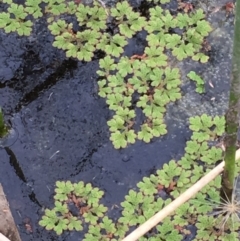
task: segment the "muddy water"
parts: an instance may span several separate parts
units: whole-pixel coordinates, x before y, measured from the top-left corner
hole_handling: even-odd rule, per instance
[[[208,40],[212,48],[209,63],[203,66],[188,60],[177,65],[182,69],[183,84],[182,88],[183,100],[169,106],[166,122],[168,126],[168,134],[161,138],[156,138],[149,145],[139,141],[123,150],[115,150],[109,140],[109,132],[106,122],[112,116],[103,99],[97,96],[97,82],[98,56],[91,63],[84,63],[71,59],[66,59],[64,53],[52,47],[51,43],[52,39],[47,30],[44,20],[37,22],[33,33],[29,38],[21,38],[14,34],[6,34],[0,30],[0,103],[13,128],[17,132],[18,138],[14,144],[0,149],[0,179],[8,199],[23,241],[58,240],[63,240],[67,241],[80,240],[79,234],[73,233],[66,233],[57,238],[54,233],[46,231],[38,225],[44,207],[52,207],[54,186],[56,180],[65,180],[90,182],[94,185],[105,191],[104,204],[110,207],[121,202],[130,188],[135,188],[135,184],[144,176],[153,172],[171,159],[179,159],[183,153],[185,144],[190,135],[187,125],[187,117],[203,113],[213,114],[223,114],[226,109],[230,68],[230,60],[233,26],[233,17],[225,18],[225,12],[221,10],[213,14],[207,15],[215,29]],[[194,91],[195,86],[184,77],[190,69],[199,70],[206,80],[206,95],[198,96]],[[130,55],[143,49],[144,35],[139,34],[125,51]],[[30,223],[34,232],[26,231],[25,223]],[[214,87],[210,87],[209,80]]]

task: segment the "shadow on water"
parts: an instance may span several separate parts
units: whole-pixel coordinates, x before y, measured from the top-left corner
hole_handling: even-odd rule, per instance
[[[29,104],[38,98],[40,94],[49,89],[57,83],[67,72],[71,72],[72,70],[77,68],[77,61],[75,60],[69,59],[71,60],[64,60],[61,64],[56,70],[56,72],[50,75],[46,80],[35,87],[31,91],[27,93],[20,99],[18,104],[15,108],[14,112],[19,112],[23,106],[25,106]],[[8,85],[6,86],[10,86],[12,85]]]

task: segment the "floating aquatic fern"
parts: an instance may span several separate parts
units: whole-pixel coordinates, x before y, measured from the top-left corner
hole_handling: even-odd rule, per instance
[[[160,183],[163,185],[168,187],[171,183],[171,182],[175,181],[175,178],[179,176],[181,174],[182,170],[174,160],[172,160],[168,163],[170,164],[164,164],[163,168],[162,170],[158,170],[157,173],[160,179]]]
[[[192,131],[194,131],[193,135],[193,139],[209,139],[210,137],[214,139],[214,137],[223,135],[225,126],[225,119],[226,118],[217,116],[213,118],[210,116],[206,116],[208,115],[204,114],[201,116],[192,117],[189,119],[190,125],[191,126],[189,126]],[[195,133],[200,133],[201,136],[202,134],[202,138],[201,138]]]
[[[224,117],[213,117],[205,115],[190,118],[190,124],[193,131],[192,137],[186,144],[186,154],[178,161],[171,160],[168,164],[164,164],[162,168],[149,177],[145,177],[137,185],[138,189],[129,191],[121,205],[121,216],[116,222],[106,216],[107,208],[99,203],[104,193],[90,184],[65,182],[56,182],[55,207],[51,210],[47,209],[39,224],[49,230],[53,230],[59,234],[66,230],[76,230],[81,231],[84,225],[88,227],[88,232],[85,234],[84,241],[100,240],[119,241],[128,233],[130,227],[136,228],[177,197],[200,178],[214,166],[220,157],[221,150],[211,144],[222,134],[224,122]],[[221,186],[221,177],[219,176],[206,186],[191,199],[176,210],[173,215],[166,218],[158,225],[139,240],[146,241],[172,240],[181,241],[190,237],[191,231],[190,227],[196,227],[196,235],[194,240],[238,240],[240,235],[236,232],[239,228],[239,222],[235,222],[233,218],[238,215],[240,208],[235,196],[233,199],[235,203],[222,203],[218,194],[219,189]],[[208,132],[208,138],[203,140],[195,139],[194,134],[197,132]],[[68,209],[72,203],[79,210],[77,215],[73,215]],[[236,209],[233,213],[232,205],[235,205]],[[203,165],[198,165],[199,159]]]
[[[58,16],[65,13],[66,11],[66,5],[64,0],[44,0],[43,2],[47,3],[46,4],[45,12],[51,14],[55,16]]]
[[[204,53],[200,52],[204,39],[209,33],[211,30],[209,23],[203,19],[205,16],[202,10],[198,10],[194,13],[189,14],[184,14],[180,13],[173,17],[168,10],[164,10],[158,6],[149,10],[150,14],[150,18],[148,24],[145,28],[148,33],[147,39],[149,46],[165,46],[166,48],[171,50],[173,55],[180,61],[188,57],[192,57],[192,59],[197,61],[199,60],[203,63],[207,62],[208,58]],[[169,28],[178,28],[183,29],[182,36],[176,33],[170,34],[168,32]]]
[[[99,204],[99,201],[103,195],[103,191],[101,191],[97,188],[95,188],[89,183],[85,185],[83,182],[75,183],[74,184],[69,181],[57,181],[56,184],[55,193],[56,193],[54,197],[55,201],[55,205],[52,210],[46,209],[45,213],[39,223],[40,225],[44,227],[48,230],[53,230],[59,235],[65,230],[70,230],[82,231],[84,223],[96,224],[99,219],[104,216],[104,214],[107,210],[107,208],[101,204]],[[78,211],[78,213],[72,213],[70,206],[74,205]]]
[[[78,30],[72,29],[72,27],[64,28],[59,38],[54,40],[54,46],[67,51],[67,57],[72,57],[87,61],[91,61],[95,50],[99,49],[115,57],[120,57],[127,42],[127,38],[132,38],[136,33],[141,31],[144,27],[150,34],[146,37],[150,45],[144,50],[147,55],[146,61],[150,67],[159,66],[167,66],[166,57],[163,51],[165,47],[172,50],[173,55],[181,60],[189,56],[198,61],[206,62],[208,58],[204,53],[200,52],[204,38],[208,35],[211,30],[209,23],[203,19],[205,16],[202,10],[197,10],[189,15],[180,13],[176,16],[172,15],[168,10],[164,10],[159,6],[149,9],[150,17],[148,21],[137,12],[135,12],[127,1],[117,3],[116,6],[108,10],[97,1],[93,1],[91,5],[85,5],[81,3],[78,5],[73,1],[66,2],[62,0],[44,0],[45,5],[41,9],[39,1],[27,0],[24,5],[14,3],[10,0],[4,0],[3,2],[9,5],[6,12],[0,14],[1,23],[0,28],[4,28],[7,33],[12,32],[18,32],[19,35],[30,35],[31,29],[34,21],[26,20],[28,15],[35,19],[43,16],[43,13],[47,14],[48,18],[49,27],[53,35],[57,36],[60,34],[55,31],[56,22],[63,21],[66,15],[74,15],[78,22]],[[111,17],[120,34],[111,35],[105,32],[108,22]],[[170,28],[180,28],[184,30],[181,36],[175,33],[171,35],[167,33]],[[169,2],[168,0],[160,0],[162,4]],[[63,43],[66,48],[62,48]]]
[[[107,53],[106,54],[110,55],[114,57],[120,57],[124,50],[123,48],[127,45],[127,42],[124,36],[117,34],[113,36],[107,33],[104,33],[101,37],[97,46],[98,49],[103,51]]]
[[[111,16],[115,18],[118,24],[120,34],[129,38],[130,38],[137,32],[142,30],[146,23],[145,18],[141,16],[138,12],[134,12],[131,7],[127,1],[123,1],[116,4],[116,6],[110,10],[111,12]]]
[[[111,134],[111,139],[115,148],[119,148],[126,147],[128,143],[134,143],[136,138],[149,143],[153,137],[158,137],[167,133],[166,126],[163,120],[167,104],[175,101],[181,98],[180,86],[181,84],[181,76],[178,68],[165,67],[168,65],[168,58],[165,52],[165,48],[172,50],[172,54],[181,60],[189,56],[194,56],[200,49],[205,36],[211,29],[209,24],[205,21],[203,12],[199,10],[190,15],[182,14],[176,16],[172,16],[169,11],[164,10],[158,6],[149,10],[150,14],[150,18],[147,25],[144,26],[148,33],[147,39],[149,46],[145,48],[143,55],[135,55],[130,58],[123,56],[116,62],[108,56],[99,62],[101,70],[98,71],[99,76],[104,77],[99,83],[99,95],[107,99],[107,103],[110,109],[116,111],[121,107],[129,108],[133,110],[137,107],[142,109],[142,111],[145,115],[146,119],[140,126],[139,132],[135,134],[135,131],[131,128],[135,127],[134,119],[133,115],[128,121],[124,118],[124,122],[118,118],[118,131],[111,126],[117,125],[116,121],[117,115],[109,122],[111,132],[117,131]],[[124,12],[128,13],[129,9],[129,4],[125,2],[118,4],[117,9],[112,10],[112,14],[116,17],[117,21],[121,22],[128,21]],[[188,27],[192,29],[191,33],[196,32],[202,36],[200,41],[197,49],[197,44],[187,31]],[[168,29],[178,27],[186,31],[181,35],[167,33]],[[134,107],[132,100],[134,92],[139,98]],[[201,25],[206,24],[206,30],[202,30],[202,35],[201,34]],[[107,53],[119,57],[121,52],[112,53]],[[197,22],[202,21],[200,25],[195,29]],[[131,137],[128,137],[128,131]],[[127,122],[127,126],[123,124]]]
[[[21,5],[16,4],[9,1],[9,7],[7,8],[7,12],[4,12],[0,13],[0,28],[4,28],[5,32],[8,33],[13,32],[17,32],[20,36],[27,35],[27,36],[30,35],[30,31],[31,33],[33,23],[29,20],[26,20],[26,19],[28,15],[27,11],[29,11],[29,9],[26,11],[24,7]]]
[[[68,211],[66,204],[64,206],[60,203],[59,202],[55,202],[55,208],[51,210],[47,209],[45,210],[45,214],[40,221],[39,224],[44,227],[48,230],[54,230],[58,235],[62,234],[62,232],[68,229],[69,226],[71,229],[70,219],[64,217],[67,215],[67,211]],[[82,230],[82,228],[81,221],[78,221],[78,225],[74,225],[77,229],[78,230]]]
[[[178,68],[171,66],[170,61],[174,56],[180,61],[188,57],[205,63],[208,59],[203,50],[204,39],[212,29],[206,20],[203,11],[198,9],[188,14],[179,13],[173,16],[168,10],[162,9],[163,5],[150,8],[148,18],[142,17],[139,12],[135,11],[127,1],[122,1],[109,9],[98,1],[94,1],[90,4],[76,3],[72,1],[67,2],[62,0],[45,0],[44,5],[40,7],[40,1],[27,0],[23,5],[14,3],[10,0],[3,0],[8,7],[6,11],[0,14],[1,23],[0,28],[4,28],[6,32],[17,32],[21,35],[30,35],[31,30],[34,20],[45,14],[47,18],[49,30],[54,37],[53,46],[66,52],[67,58],[76,58],[81,61],[91,61],[96,51],[100,50],[106,53],[106,57],[99,61],[100,68],[97,72],[99,76],[99,95],[105,99],[110,109],[115,111],[113,120],[109,122],[111,134],[110,138],[115,148],[124,148],[129,143],[134,143],[137,138],[149,143],[154,137],[159,137],[167,133],[167,129],[164,123],[164,117],[168,103],[178,101],[181,97],[181,75]],[[135,55],[128,57],[124,55],[124,47],[128,44],[128,40],[144,29],[147,33],[146,39],[148,43],[141,55]],[[134,112],[140,107],[146,118],[136,126],[135,121],[135,114],[121,117],[124,122],[122,126],[114,127],[117,118],[120,124],[119,107]],[[202,84],[195,78],[198,84],[197,91],[201,92]],[[75,19],[75,25],[67,20],[70,16]],[[109,22],[113,25],[114,31],[108,30]],[[160,4],[167,4],[169,0],[161,0]],[[138,96],[138,100],[134,104],[132,99]],[[140,129],[137,134],[134,128]],[[182,31],[172,31],[178,28]]]
[[[116,113],[113,118],[108,123],[111,132],[117,132],[111,134],[111,139],[116,149],[117,148],[126,147],[128,143],[134,143],[136,138],[143,140],[146,142],[150,142],[153,137],[158,137],[167,133],[166,126],[163,121],[163,117],[166,111],[166,105],[172,101],[175,101],[181,97],[179,85],[181,84],[179,70],[176,68],[154,69],[149,63],[146,55],[144,55],[141,61],[133,58],[122,57],[117,64],[108,56],[100,61],[100,65],[101,69],[97,72],[103,79],[98,81],[99,87],[99,95],[106,98],[110,109],[116,111]],[[146,121],[140,126],[140,130],[137,134],[132,128],[134,127],[135,109],[132,109],[132,97],[133,93],[138,93],[139,99],[136,103],[136,107],[141,108],[146,117]],[[119,115],[122,113],[121,108],[126,110],[127,115]],[[130,78],[126,78],[129,74]],[[116,74],[112,75],[113,71]]]
[[[112,119],[108,121],[111,133],[111,140],[116,148],[124,148],[129,143],[134,143],[137,138],[146,142],[150,142],[152,138],[166,134],[167,130],[163,120],[167,104],[181,98],[180,85],[180,73],[178,69],[170,65],[170,57],[174,57],[180,61],[189,57],[196,61],[207,62],[208,58],[203,49],[204,40],[211,30],[209,23],[204,19],[205,15],[202,10],[193,11],[189,14],[180,13],[173,15],[168,11],[159,6],[149,9],[149,19],[142,17],[139,13],[134,11],[127,1],[119,3],[108,11],[99,2],[95,1],[88,6],[83,4],[76,5],[73,1],[67,2],[60,0],[45,0],[44,8],[40,7],[40,1],[27,0],[24,4],[17,4],[9,0],[2,0],[7,7],[5,12],[0,13],[0,25],[7,33],[16,32],[20,35],[30,36],[34,20],[45,14],[48,16],[49,29],[54,38],[53,46],[65,51],[67,57],[71,57],[86,61],[91,61],[97,49],[104,52],[108,55],[99,62],[99,96],[106,98],[110,109],[115,112]],[[221,149],[208,144],[223,134],[225,122],[223,117],[212,117],[205,115],[190,118],[190,128],[193,132],[191,139],[187,143],[185,149],[186,153],[180,161],[171,161],[155,174],[138,183],[138,191],[131,190],[122,204],[122,214],[117,223],[105,216],[107,208],[99,202],[103,195],[102,191],[82,182],[74,184],[69,181],[56,183],[55,207],[51,210],[47,209],[39,224],[49,230],[54,230],[58,235],[67,230],[82,230],[84,225],[88,225],[89,231],[85,236],[85,240],[118,240],[123,238],[128,231],[129,227],[141,224],[200,178],[207,168],[214,166],[221,158]],[[217,197],[214,192],[220,185],[219,177],[207,186],[192,200],[185,204],[176,211],[172,218],[168,218],[151,233],[139,240],[181,240],[189,233],[188,224],[194,225],[198,228],[195,240],[228,240],[239,239],[237,231],[238,227],[226,226],[225,234],[221,236],[215,231],[220,227],[211,214],[215,209],[206,201],[210,198],[216,201]],[[124,47],[128,44],[128,40],[143,29],[147,30],[147,45],[141,55],[124,56]],[[137,107],[141,109],[145,116],[145,120],[140,124],[138,133],[134,131],[136,112]],[[203,92],[203,81],[195,74],[190,72],[188,76],[197,83],[197,92]],[[111,34],[106,31],[110,18],[119,33]],[[70,23],[65,20],[66,15],[74,16],[78,23],[76,28]],[[74,205],[78,210],[77,215],[70,211],[69,205]],[[169,0],[154,0],[155,3],[167,4]],[[174,32],[170,34],[168,30],[181,29],[181,34]],[[132,99],[135,93],[139,98],[134,105]],[[198,167],[199,161],[203,165]],[[164,200],[161,195],[165,195]]]
[[[39,5],[40,5],[42,1],[40,0],[26,0],[25,2],[26,8],[25,6],[25,11],[29,14],[33,16],[33,18],[37,19],[38,18],[42,17],[43,15],[41,8]]]
[[[66,201],[68,199],[68,195],[70,195],[74,188],[71,182],[69,181],[65,182],[57,181],[56,184],[55,193],[56,193],[54,197],[55,200],[64,201]]]
[[[191,71],[187,74],[187,78],[188,77],[192,80],[196,82],[196,92],[200,93],[200,94],[204,93],[204,82],[202,78],[193,71]]]

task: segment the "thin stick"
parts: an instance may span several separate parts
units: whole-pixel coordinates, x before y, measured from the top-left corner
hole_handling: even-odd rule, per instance
[[[187,201],[192,197],[205,186],[212,180],[222,172],[224,167],[224,161],[223,161],[216,167],[203,177],[196,183],[177,198],[172,202],[157,213],[143,224],[141,225],[121,241],[135,241],[146,233],[154,227],[166,217],[172,213],[180,206]],[[235,159],[238,160],[240,159],[240,149],[238,149],[235,156]]]

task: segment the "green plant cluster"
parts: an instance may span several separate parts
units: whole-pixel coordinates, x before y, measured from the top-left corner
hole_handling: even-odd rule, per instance
[[[79,6],[74,8],[70,7],[69,11],[67,6],[63,7],[63,11],[59,11],[59,13],[62,17],[55,21],[54,19],[55,13],[51,12],[49,19],[49,28],[51,32],[55,37],[55,40],[53,46],[65,51],[67,57],[72,57],[86,61],[91,61],[95,51],[100,50],[106,53],[106,55],[110,55],[114,57],[119,57],[123,53],[124,49],[128,42],[127,40],[137,33],[136,32],[141,31],[146,24],[145,18],[140,16],[139,12],[134,12],[132,8],[127,1],[117,3],[116,6],[110,9],[105,8],[97,1],[93,1],[92,5],[79,4]],[[78,23],[78,29],[74,29],[72,23],[68,24],[65,19],[65,14],[74,15]],[[106,30],[110,19],[117,29],[119,33],[111,34]]]
[[[115,112],[112,119],[108,121],[108,123],[111,133],[111,137],[110,138],[113,143],[115,148],[122,148],[126,147],[128,143],[134,143],[136,139],[139,139],[148,142],[154,137],[158,137],[167,133],[166,126],[163,119],[166,109],[167,104],[180,98],[181,97],[179,85],[181,84],[179,69],[167,67],[163,69],[157,69],[149,66],[147,60],[133,60],[126,57],[120,58],[119,62],[115,63],[113,59],[108,56],[101,60],[100,61],[100,69],[97,73],[103,78],[99,82],[99,95],[107,99],[107,104],[109,105],[109,109]],[[136,125],[135,117],[137,108],[141,110],[145,117],[144,122],[140,125],[140,129],[137,133],[134,128]],[[138,99],[134,105],[133,100],[134,96],[138,96]]]
[[[149,9],[150,17],[146,20],[144,28],[147,32],[146,38],[148,45],[145,49],[143,55],[134,55],[130,57],[123,56],[117,59],[108,55],[99,62],[100,68],[97,72],[100,78],[98,83],[99,87],[99,96],[105,98],[110,110],[114,111],[113,118],[107,122],[111,133],[110,139],[116,149],[125,148],[129,142],[132,144],[138,139],[148,143],[154,137],[159,137],[167,133],[166,126],[164,122],[164,115],[166,111],[167,104],[180,99],[181,95],[180,87],[181,83],[181,78],[180,69],[169,66],[169,58],[166,51],[169,51],[180,61],[188,57],[205,63],[209,58],[201,52],[202,45],[205,37],[210,32],[211,28],[207,21],[203,20],[204,15],[202,10],[198,10],[194,13],[188,15],[180,13],[175,16],[171,15],[169,11],[158,6]],[[139,107],[145,118],[141,123],[136,123],[137,115]],[[183,34],[170,34],[169,29],[181,29]],[[200,93],[200,88],[204,88],[200,82],[196,90]]]
[[[94,187],[89,183],[85,184],[81,181],[78,183],[73,183],[69,181],[57,181],[56,184],[54,199],[55,200],[53,209],[46,209],[42,218],[39,222],[40,225],[48,230],[54,230],[59,236],[64,231],[82,231],[88,225],[88,230],[83,241],[116,241],[123,238],[128,229],[127,226],[121,223],[116,223],[105,215],[107,208],[102,204],[100,204],[100,200],[103,196],[104,192]]]
[[[75,183],[74,184],[69,181],[57,181],[56,184],[54,200],[55,200],[55,205],[53,209],[46,209],[44,215],[40,221],[39,224],[44,227],[48,230],[53,230],[59,235],[66,230],[70,230],[82,231],[85,223],[95,225],[99,219],[104,216],[104,213],[108,210],[105,206],[99,203],[99,199],[100,200],[104,193],[97,188],[93,188],[91,184],[89,183],[85,185],[83,182]]]
[[[148,34],[147,38],[149,51],[151,52],[149,64],[156,65],[156,60],[167,57],[161,52],[155,52],[159,46],[171,50],[172,54],[180,61],[190,56],[195,60],[205,63],[209,58],[201,52],[204,38],[208,35],[211,30],[209,23],[203,20],[205,16],[202,10],[198,10],[190,14],[186,14],[179,13],[175,16],[171,15],[168,10],[164,10],[159,6],[149,9],[150,17],[147,19],[141,16],[139,12],[135,12],[127,1],[118,2],[114,7],[108,9],[99,2],[94,0],[91,5],[78,4],[74,1],[54,0],[44,0],[44,5],[40,7],[42,1],[27,0],[23,5],[14,3],[12,0],[2,0],[2,2],[8,6],[6,12],[0,13],[0,17],[1,23],[0,28],[3,28],[7,33],[16,32],[20,35],[30,36],[33,24],[33,20],[43,16],[43,14],[48,16],[49,29],[55,37],[54,46],[65,51],[67,56],[77,58],[80,60],[90,61],[95,50],[101,50],[114,57],[119,57],[123,52],[123,48],[128,44],[127,40],[133,37],[136,33],[145,29]],[[106,31],[110,18],[112,23],[117,28],[119,33],[113,35]],[[78,29],[73,29],[73,23],[68,23],[65,16],[74,16],[78,23]],[[181,29],[182,34],[173,33],[173,34],[168,33],[170,29]],[[160,0],[162,4],[169,2],[169,0]]]
[[[138,191],[130,190],[128,195],[125,197],[125,201],[121,203],[123,210],[119,221],[135,227],[141,224],[191,186],[216,165],[218,161],[222,161],[222,152],[221,148],[216,146],[216,141],[223,135],[225,128],[225,118],[220,116],[212,117],[205,114],[201,116],[191,117],[189,121],[190,128],[193,132],[190,140],[186,143],[185,154],[179,161],[171,160],[168,164],[164,164],[162,170],[157,170],[156,174],[149,177],[144,177],[142,181],[137,184]],[[153,230],[140,239],[142,241],[149,240],[153,241],[162,240],[172,240],[179,241],[184,240],[192,233],[188,225],[195,225],[197,229],[197,233],[194,240],[239,240],[239,235],[237,231],[239,227],[239,223],[232,225],[232,219],[228,220],[226,225],[222,228],[221,224],[224,214],[218,215],[218,208],[220,201],[219,190],[221,186],[221,177],[219,176],[199,192],[194,199],[192,199],[177,209],[173,216],[167,218]]]
[[[148,52],[148,60],[146,61],[150,67],[165,66],[167,57],[163,52],[164,49],[171,50],[172,53],[179,61],[189,57],[196,61],[207,62],[208,57],[201,52],[203,41],[211,30],[209,23],[203,19],[205,16],[202,10],[198,10],[194,13],[189,15],[181,13],[173,17],[168,10],[163,10],[160,6],[149,9],[150,15],[149,19],[142,17],[139,13],[134,11],[127,1],[123,1],[116,4],[116,6],[109,9],[104,8],[98,1],[94,1],[92,6],[80,4],[78,7],[74,8],[72,2],[67,4],[62,1],[58,4],[59,10],[55,7],[51,7],[52,1],[46,1],[47,5],[45,12],[50,12],[49,21],[50,23],[49,28],[51,32],[55,36],[54,46],[65,51],[67,56],[77,58],[80,60],[91,61],[95,50],[103,50],[109,56],[116,57],[120,57],[124,50],[124,47],[128,44],[128,39],[133,37],[136,33],[145,29],[148,34],[147,38],[148,46],[144,52]],[[73,23],[68,24],[64,19],[65,14],[75,15],[79,25],[77,29],[73,29]],[[118,29],[117,33],[113,35],[106,31],[109,19],[112,19],[111,23]],[[169,29],[180,29],[184,34],[169,34]],[[54,16],[58,16],[58,20],[54,20]],[[161,1],[165,3],[168,1]]]
[[[42,1],[38,0],[26,0],[24,5],[14,3],[12,0],[2,0],[0,3],[2,2],[8,5],[7,11],[5,12],[1,12],[0,15],[0,28],[4,28],[5,32],[8,33],[12,32],[16,32],[21,36],[29,36],[32,30],[33,22],[32,20],[40,17],[43,15],[41,9],[39,5]]]
[[[47,209],[40,224],[49,229],[58,230],[59,216],[66,220],[70,217],[65,214],[70,212],[68,208],[69,201],[75,203],[81,201],[83,210],[80,216],[74,217],[75,221],[80,222],[77,229],[81,230],[84,222],[89,224],[88,231],[85,235],[84,241],[118,241],[128,234],[130,230],[139,226],[156,213],[167,205],[198,180],[207,172],[213,168],[222,158],[222,152],[220,148],[216,146],[216,141],[224,132],[225,118],[217,116],[213,117],[204,114],[200,116],[191,117],[189,121],[190,128],[193,132],[191,138],[187,143],[185,149],[186,153],[179,161],[171,160],[168,164],[164,164],[162,169],[156,171],[156,174],[152,174],[148,177],[144,177],[137,185],[137,190],[130,190],[121,204],[121,216],[117,220],[113,220],[106,216],[107,208],[99,203],[99,199],[103,196],[103,192],[89,184],[85,185],[81,182],[77,184],[73,184],[68,182],[56,182],[55,208],[51,211]],[[179,241],[186,240],[191,234],[191,227],[196,226],[196,232],[195,241],[206,240],[218,241],[239,240],[238,230],[240,226],[239,221],[228,219],[224,227],[221,221],[226,219],[224,213],[219,213],[219,208],[220,201],[219,190],[221,186],[221,177],[219,176],[206,186],[192,199],[178,208],[173,215],[166,218],[158,225],[148,233],[139,239],[141,241],[166,241],[164,240]],[[60,221],[61,230],[69,229],[65,223],[70,221]],[[91,212],[93,204],[97,207],[98,211]],[[54,221],[48,221],[53,217]],[[237,163],[239,171],[240,164]],[[50,222],[50,226],[46,225]]]
[[[202,116],[190,117],[189,122],[189,127],[193,132],[190,140],[186,144],[185,150],[185,154],[177,163],[185,170],[183,175],[181,169],[181,175],[187,176],[182,182],[180,176],[177,182],[177,186],[179,187],[178,191],[172,193],[173,196],[176,197],[183,191],[194,183],[199,180],[208,169],[212,169],[218,161],[222,160],[222,149],[213,145],[214,141],[225,133],[225,118],[217,116],[213,117],[203,114]]]
[[[201,94],[204,93],[205,90],[204,85],[204,80],[197,74],[195,73],[197,72],[191,71],[187,74],[187,77],[196,82],[196,92]]]
[[[204,64],[208,59],[203,50],[204,39],[211,30],[209,23],[204,19],[205,15],[201,9],[188,14],[179,13],[175,15],[159,6],[150,8],[148,17],[141,16],[139,12],[134,11],[128,1],[118,2],[115,7],[108,8],[99,1],[95,0],[92,4],[86,5],[72,1],[56,0],[44,0],[44,5],[39,1],[27,0],[23,5],[14,3],[10,0],[1,0],[8,6],[6,12],[0,13],[0,28],[4,28],[7,33],[16,31],[20,35],[30,35],[34,19],[41,17],[44,13],[47,17],[49,30],[54,37],[53,46],[66,51],[66,56],[85,61],[91,61],[96,51],[100,50],[106,53],[106,57],[100,60],[100,70],[97,72],[100,78],[99,85],[99,96],[106,98],[110,110],[115,111],[112,119],[108,121],[111,134],[110,138],[115,148],[124,148],[129,143],[133,143],[138,139],[148,143],[154,137],[158,137],[167,133],[166,125],[164,123],[164,116],[167,104],[181,98],[180,86],[181,78],[180,70],[170,64],[173,56],[179,61],[189,57]],[[124,56],[124,48],[130,39],[143,29],[147,32],[146,38],[147,44],[142,55]],[[140,108],[145,117],[142,123],[136,123],[136,112]],[[199,78],[195,79],[198,93],[202,91],[203,86]],[[109,23],[114,30],[114,35],[108,31]],[[169,0],[153,1],[163,4],[170,2]],[[78,24],[73,24],[74,20]]]
[[[172,55],[176,57],[180,61],[190,56],[194,60],[204,63],[208,61],[208,56],[204,55],[201,51],[203,45],[204,39],[208,35],[211,30],[209,23],[204,19],[205,15],[202,9],[197,9],[194,13],[186,14],[179,13],[175,16],[171,14],[168,10],[164,10],[158,6],[157,7],[149,9],[150,15],[147,26],[145,26],[145,30],[148,32],[147,39],[149,47],[152,48],[160,46],[165,48],[171,51]],[[175,33],[169,33],[170,29],[181,29],[181,34]]]

